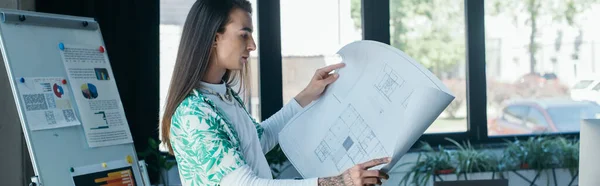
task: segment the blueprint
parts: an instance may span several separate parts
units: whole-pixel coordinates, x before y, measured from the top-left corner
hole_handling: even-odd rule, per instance
[[[280,144],[287,157],[302,176],[306,178],[330,176],[337,175],[356,164],[387,156],[392,157],[391,163],[377,167],[385,171],[390,171],[398,161],[409,149],[452,101],[455,97],[440,80],[424,67],[401,51],[388,45],[372,41],[359,41],[348,44],[339,50],[338,54],[346,66],[336,71],[340,76],[336,82],[330,85],[320,98],[307,106],[289,122],[279,135]]]

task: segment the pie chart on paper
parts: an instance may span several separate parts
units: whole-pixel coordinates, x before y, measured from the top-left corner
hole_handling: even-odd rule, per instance
[[[83,96],[87,99],[94,99],[98,97],[98,94],[96,86],[90,83],[84,83],[86,84],[82,84],[81,87],[80,86]]]
[[[53,86],[53,91],[56,97],[61,98],[63,98],[61,97],[65,94],[64,93],[63,87],[55,83]]]

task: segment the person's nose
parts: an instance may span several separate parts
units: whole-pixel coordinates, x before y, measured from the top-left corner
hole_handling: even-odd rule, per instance
[[[247,47],[247,50],[252,51],[256,50],[256,45],[253,37],[250,37],[250,41]]]

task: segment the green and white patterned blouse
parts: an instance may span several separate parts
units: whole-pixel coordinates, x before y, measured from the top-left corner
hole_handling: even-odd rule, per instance
[[[179,106],[176,110],[172,118],[170,135],[171,143],[176,158],[181,179],[184,185],[196,186],[197,185],[218,185],[220,181],[225,175],[246,164],[246,163],[240,148],[240,140],[237,133],[229,120],[223,112],[209,99],[197,90],[194,90]],[[256,127],[259,138],[261,138],[263,133],[263,129],[256,121],[252,120]],[[238,96],[234,94],[237,101],[242,103]]]

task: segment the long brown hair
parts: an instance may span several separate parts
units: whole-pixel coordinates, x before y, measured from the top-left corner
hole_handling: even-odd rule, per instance
[[[170,142],[170,138],[171,119],[180,103],[196,88],[199,86],[208,68],[215,38],[217,33],[223,33],[229,20],[229,13],[236,8],[240,8],[252,14],[251,6],[249,2],[245,0],[197,0],[193,5],[189,12],[183,27],[181,39],[167,96],[165,108],[162,120],[161,132],[162,142],[168,149],[170,154],[174,153]],[[247,94],[248,83],[245,82],[248,75],[248,68],[246,64],[244,70],[236,71],[227,71],[222,80],[231,86],[240,84],[238,91],[242,91]]]

